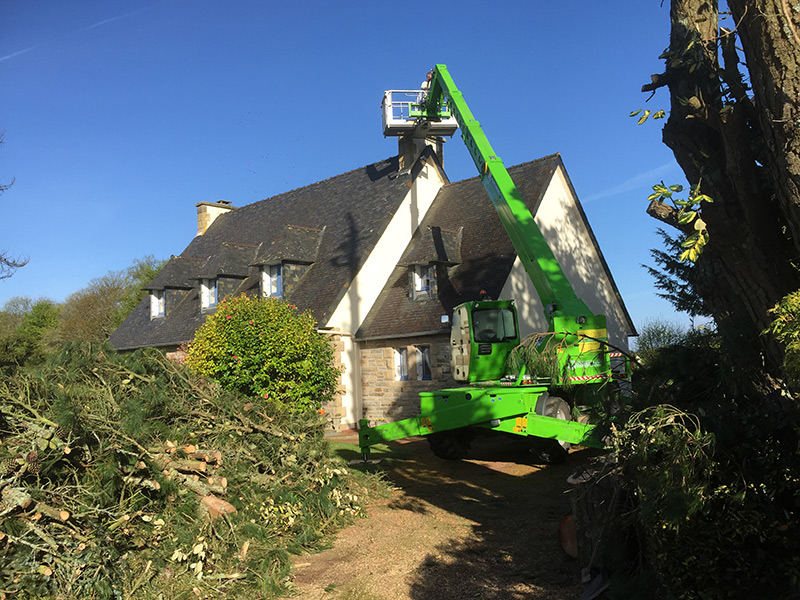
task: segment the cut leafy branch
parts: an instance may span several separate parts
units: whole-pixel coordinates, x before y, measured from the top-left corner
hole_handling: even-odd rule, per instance
[[[650,203],[648,213],[662,221],[675,227],[683,232],[684,238],[680,240],[681,252],[679,260],[695,262],[709,241],[709,235],[706,223],[701,216],[703,203],[713,203],[713,199],[709,196],[700,192],[701,182],[691,188],[687,199],[681,199],[674,196],[684,190],[683,186],[678,184],[667,186],[662,181],[652,187],[653,191],[647,199]]]

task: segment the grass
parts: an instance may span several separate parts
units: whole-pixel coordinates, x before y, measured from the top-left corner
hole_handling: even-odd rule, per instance
[[[329,440],[329,444],[332,454],[348,462],[351,468],[366,472],[391,470],[397,462],[408,459],[413,453],[407,444],[398,443],[384,444],[377,444],[371,447],[369,461],[379,460],[379,463],[364,463],[360,447],[357,443]]]

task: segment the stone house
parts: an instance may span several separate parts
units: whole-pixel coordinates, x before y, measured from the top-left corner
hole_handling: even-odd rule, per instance
[[[314,315],[320,331],[330,336],[344,373],[335,407],[327,407],[335,428],[354,427],[360,418],[395,420],[414,415],[418,409],[418,392],[456,384],[449,373],[449,320],[454,306],[485,293],[490,297],[517,300],[522,335],[547,329],[543,309],[479,178],[450,183],[435,149],[430,146],[406,156],[402,154],[316,183],[238,208],[225,201],[197,204],[198,234],[180,255],[174,256],[146,287],[148,295],[109,339],[118,351],[154,346],[173,352],[193,338],[195,331],[225,295],[242,293],[283,298]],[[594,312],[607,315],[610,343],[625,349],[635,330],[568,177],[560,155],[552,155],[508,169],[576,292]]]

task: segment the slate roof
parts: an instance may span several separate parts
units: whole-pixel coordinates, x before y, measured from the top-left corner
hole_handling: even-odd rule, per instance
[[[480,298],[483,289],[490,298],[498,298],[511,270],[517,254],[479,178],[448,184],[441,189],[387,284],[356,334],[357,339],[382,338],[442,331],[441,316],[452,313],[453,307],[463,302]],[[556,168],[563,165],[560,155],[556,154],[508,168],[509,172],[531,213],[535,214]],[[434,262],[442,259],[442,253],[446,256],[438,268],[437,281],[438,289],[433,298],[413,299],[409,293],[408,265]],[[578,205],[587,228],[597,246],[585,216]],[[441,234],[441,243],[436,243],[437,229]],[[608,267],[604,266],[613,284]]]
[[[311,264],[316,262],[320,246],[323,240],[323,230],[291,225],[286,225],[276,238],[270,241],[268,245],[264,244],[260,247],[254,265],[266,265],[279,264],[284,261],[306,264]]]
[[[411,174],[399,171],[399,158],[393,157],[343,174],[242,207],[219,216],[202,236],[196,237],[179,256],[172,258],[146,289],[191,289],[175,307],[167,306],[167,317],[150,320],[149,298],[145,298],[110,338],[111,345],[119,349],[175,345],[192,339],[195,331],[205,319],[199,308],[197,279],[221,276],[242,278],[236,292],[258,290],[257,265],[287,260],[312,264],[292,292],[290,301],[310,311],[319,323],[325,323],[379,239],[407,193]]]
[[[116,349],[177,345],[190,340],[207,316],[200,311],[198,278],[224,277],[234,292],[258,292],[260,267],[286,261],[311,264],[287,299],[310,312],[322,326],[327,322],[408,192],[408,186],[420,167],[419,161],[412,172],[399,171],[399,158],[395,157],[219,215],[203,236],[197,236],[179,256],[173,256],[145,290],[182,290],[182,294],[168,295],[167,317],[150,320],[149,297],[145,298],[109,339]],[[480,297],[482,290],[497,299],[516,259],[515,251],[478,177],[443,186],[356,335],[358,339],[385,338],[443,331],[440,317],[462,302]],[[535,214],[556,169],[564,165],[557,154],[509,168],[509,172],[531,212]],[[438,290],[433,298],[415,299],[410,297],[409,265],[436,265]],[[588,233],[597,243],[578,203]],[[427,150],[420,159],[436,157]],[[623,311],[625,305],[613,287]],[[612,284],[614,280],[602,262]]]
[[[399,264],[403,266],[418,265],[424,265],[435,263],[454,265],[461,262],[461,250],[462,226],[456,231],[447,231],[438,226],[429,226],[424,228],[418,236],[415,242],[409,245],[401,259]]]
[[[197,258],[186,258],[173,256],[168,262],[159,272],[143,289],[148,290],[162,290],[166,288],[191,289],[195,286],[195,281],[192,279],[195,275],[204,261]]]

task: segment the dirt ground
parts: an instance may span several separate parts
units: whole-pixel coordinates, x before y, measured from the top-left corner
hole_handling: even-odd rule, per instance
[[[589,459],[589,450],[572,451],[565,464],[541,467],[525,462],[526,454],[519,441],[493,438],[475,440],[469,460],[449,461],[435,457],[422,437],[391,443],[380,465],[396,488],[389,499],[371,503],[368,517],[339,533],[333,547],[320,553],[295,558],[294,587],[307,600],[379,600],[522,599],[577,600],[582,594],[579,565],[563,549],[558,536],[558,522],[571,511],[567,477]],[[348,459],[357,457],[354,451],[338,445],[340,454]],[[344,434],[338,442],[353,441]]]

